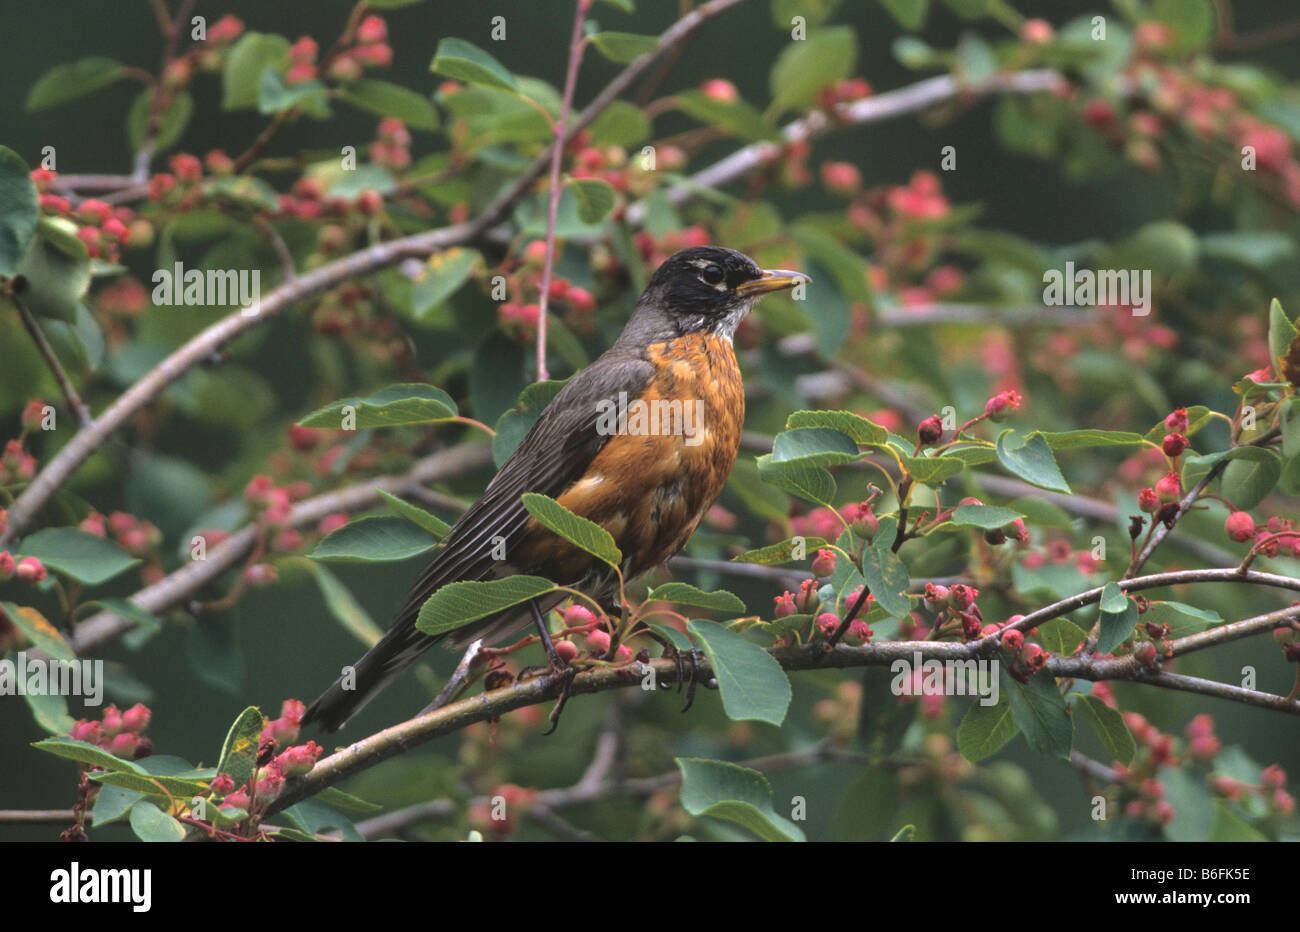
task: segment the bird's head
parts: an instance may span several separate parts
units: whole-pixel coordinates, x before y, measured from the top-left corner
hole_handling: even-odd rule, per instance
[[[668,323],[677,333],[710,332],[731,338],[740,322],[762,295],[812,280],[802,273],[778,269],[765,271],[743,253],[717,246],[702,246],[681,250],[664,261],[653,274],[638,304],[638,314],[659,318],[656,322],[660,327]]]

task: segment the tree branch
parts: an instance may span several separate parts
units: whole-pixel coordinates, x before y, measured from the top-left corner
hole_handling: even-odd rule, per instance
[[[91,426],[92,420],[90,411],[72,383],[36,319],[15,294],[8,295],[16,309],[20,318],[59,386],[67,404],[83,428]]]
[[[407,258],[420,257],[475,239],[504,217],[514,203],[531,189],[549,165],[552,150],[549,145],[501,195],[473,220],[381,243],[310,271],[278,286],[254,308],[237,311],[207,328],[171,354],[112,403],[91,426],[81,431],[53,457],[10,507],[8,528],[0,535],[0,546],[14,538],[76,469],[137,412],[178,379],[240,335],[308,297],[395,264]],[[584,129],[664,52],[704,22],[745,0],[712,0],[682,17],[660,35],[656,48],[633,61],[579,114],[566,134],[566,143]]]

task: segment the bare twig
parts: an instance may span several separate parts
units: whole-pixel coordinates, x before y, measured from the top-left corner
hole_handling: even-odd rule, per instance
[[[55,379],[68,405],[83,428],[89,427],[93,420],[89,408],[80,396],[58,359],[56,354],[35,318],[15,294],[8,296],[13,303],[25,328],[28,332]]]
[[[537,381],[545,381],[549,376],[546,361],[546,341],[549,294],[554,262],[555,230],[561,193],[560,173],[563,156],[563,143],[567,136],[566,130],[570,115],[578,71],[584,47],[582,28],[587,8],[587,0],[579,0],[575,4],[575,13],[559,121],[554,130],[555,141],[552,145],[545,243],[545,255],[542,272],[537,335]]]

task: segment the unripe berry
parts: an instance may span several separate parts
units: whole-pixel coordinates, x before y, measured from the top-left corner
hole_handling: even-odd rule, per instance
[[[1139,494],[1138,499],[1139,509],[1145,513],[1152,514],[1156,512],[1160,506],[1160,500],[1154,489],[1148,487],[1143,489]]]
[[[579,651],[577,645],[570,640],[565,639],[555,643],[556,654],[567,664],[575,659]]]
[[[1233,511],[1227,518],[1225,522],[1225,531],[1231,540],[1239,542],[1249,541],[1255,537],[1257,529],[1252,517],[1244,511]]]
[[[586,647],[593,653],[602,655],[608,651],[611,642],[610,635],[602,629],[596,628],[589,632],[586,636]]]
[[[936,443],[943,435],[944,431],[942,419],[937,414],[924,419],[918,426],[918,439],[922,445],[930,445]]]
[[[1188,441],[1186,437],[1179,433],[1171,433],[1166,436],[1162,443],[1162,449],[1165,454],[1171,458],[1176,458],[1182,454],[1188,445]]]
[[[1024,646],[1024,637],[1023,632],[1018,629],[1011,629],[1004,632],[1000,638],[1004,647],[1013,652],[1019,652]]]
[[[836,559],[836,555],[834,551],[826,549],[819,549],[816,556],[812,562],[812,572],[815,577],[820,578],[830,577],[835,572]]]
[[[701,84],[701,90],[706,97],[717,102],[728,103],[737,101],[740,95],[735,85],[730,81],[723,79],[712,79]]]
[[[1177,502],[1182,496],[1181,482],[1177,473],[1171,472],[1162,477],[1156,484],[1155,491],[1161,503],[1167,504]]]

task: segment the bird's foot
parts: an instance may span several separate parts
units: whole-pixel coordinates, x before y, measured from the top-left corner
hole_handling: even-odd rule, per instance
[[[578,671],[557,657],[555,659],[558,663],[558,667],[554,661],[551,670],[543,678],[547,688],[557,682],[561,683],[561,690],[556,703],[549,716],[550,726],[542,735],[547,736],[551,734],[557,729],[560,717],[571,693],[571,686]]]

